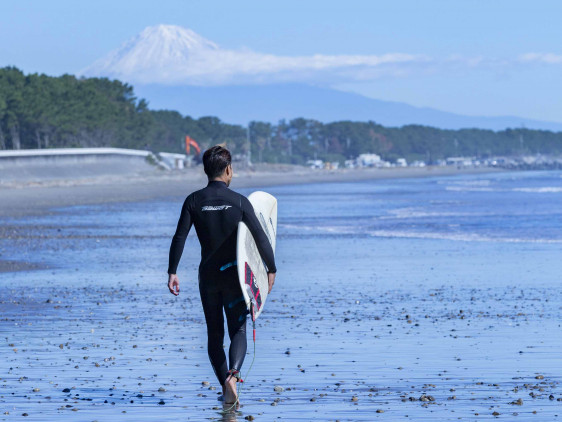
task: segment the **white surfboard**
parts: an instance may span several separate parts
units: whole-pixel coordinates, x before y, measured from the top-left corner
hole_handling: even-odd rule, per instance
[[[249,311],[252,311],[252,303],[253,305],[253,312],[252,319],[255,321],[261,313],[263,309],[267,298],[268,290],[268,279],[265,265],[260,255],[254,239],[246,224],[240,222],[238,227],[237,240],[237,263],[239,279],[246,304]],[[276,198],[265,192],[257,191],[250,194],[248,198],[253,207],[257,217],[269,240],[275,253],[277,222],[277,202]]]

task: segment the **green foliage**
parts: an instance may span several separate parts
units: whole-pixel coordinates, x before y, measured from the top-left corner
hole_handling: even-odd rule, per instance
[[[204,148],[225,142],[235,155],[251,152],[252,162],[263,162],[304,164],[307,160],[316,158],[339,163],[363,153],[375,153],[390,161],[403,157],[409,160],[421,159],[429,162],[453,156],[473,156],[480,157],[529,154],[562,154],[562,133],[524,129],[509,129],[497,132],[477,129],[445,130],[419,125],[409,125],[398,128],[385,127],[371,121],[367,122],[340,121],[324,124],[318,121],[300,118],[289,121],[282,120],[276,124],[261,122],[250,122],[248,128],[238,125],[227,124],[212,116],[195,119],[170,110],[149,110],[147,101],[135,97],[133,87],[120,81],[103,78],[77,78],[71,75],[57,77],[35,74],[25,75],[15,67],[0,68],[0,149],[64,147],[97,147],[108,146],[172,152],[184,152],[184,136],[189,135]]]

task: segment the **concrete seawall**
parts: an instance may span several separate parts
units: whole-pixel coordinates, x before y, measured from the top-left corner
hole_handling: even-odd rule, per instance
[[[41,181],[90,178],[104,176],[153,173],[159,170],[159,166],[155,165],[154,155],[148,151],[134,150],[115,148],[66,148],[62,149],[20,150],[0,151],[0,183],[19,181]]]

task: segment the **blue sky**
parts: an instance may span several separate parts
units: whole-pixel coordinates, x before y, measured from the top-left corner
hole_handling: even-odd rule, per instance
[[[394,68],[375,77],[361,78],[356,75],[326,82],[332,86],[376,98],[397,101],[471,115],[511,115],[562,122],[562,27],[559,23],[562,7],[560,1],[474,0],[404,0],[380,1],[373,0],[319,1],[313,0],[285,1],[139,0],[132,1],[4,0],[0,3],[0,66],[14,65],[28,72],[42,72],[53,75],[77,72],[122,44],[149,25],[172,24],[189,28],[226,49],[244,49],[281,56],[344,55],[375,56],[398,53],[429,58],[430,64]]]

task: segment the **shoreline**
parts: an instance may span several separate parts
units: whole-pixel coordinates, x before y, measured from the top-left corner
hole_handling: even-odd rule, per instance
[[[201,167],[178,172],[133,174],[128,176],[102,176],[86,179],[69,179],[38,181],[30,181],[22,183],[0,184],[0,194],[3,199],[3,204],[0,208],[0,218],[17,218],[27,216],[37,216],[55,213],[54,209],[71,206],[126,202],[140,202],[163,198],[184,198],[193,191],[206,186],[207,180]],[[339,183],[389,179],[449,176],[468,174],[480,174],[500,172],[506,170],[494,168],[469,168],[433,167],[420,168],[349,169],[333,171],[307,169],[309,168],[248,171],[235,172],[232,184],[233,189],[316,183]]]

